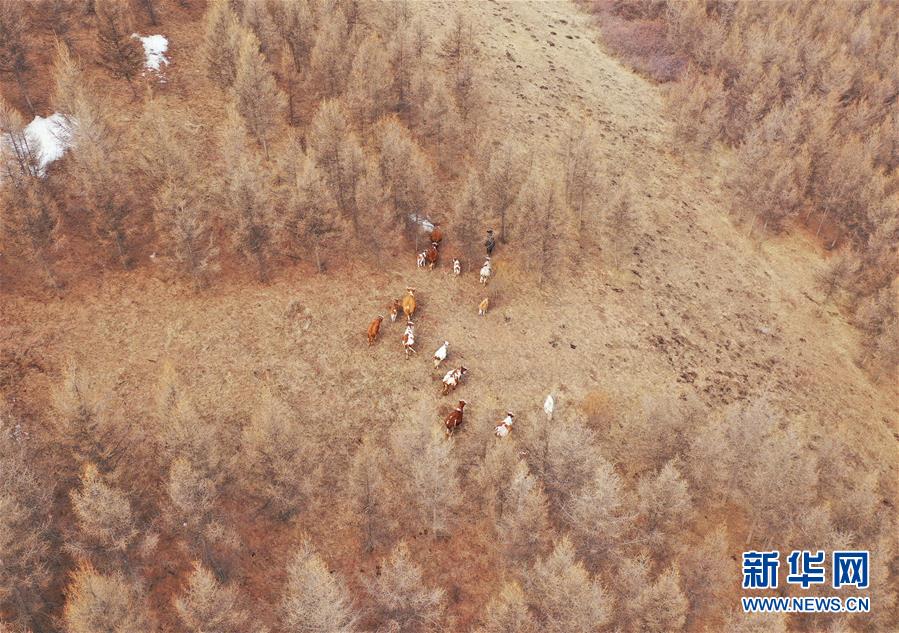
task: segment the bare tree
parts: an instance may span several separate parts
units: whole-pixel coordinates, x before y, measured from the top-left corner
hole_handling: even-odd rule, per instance
[[[194,563],[186,588],[174,601],[175,609],[184,625],[186,633],[245,633],[248,628],[248,615],[241,607],[239,597],[235,588],[221,584],[214,575],[198,563]]]
[[[580,562],[576,560],[573,548],[568,540],[562,538],[548,557],[537,562],[527,580],[527,598],[537,617],[539,630],[549,633],[591,633],[610,619],[610,600],[599,583],[591,578]]]
[[[505,244],[508,240],[507,223],[510,210],[517,200],[522,187],[530,171],[530,165],[524,154],[520,151],[510,142],[506,141],[497,149],[491,153],[486,171],[483,177],[483,188],[485,195],[485,199],[492,213],[499,221],[499,235],[500,241]]]
[[[538,286],[542,289],[546,284],[559,278],[560,269],[565,268],[566,260],[563,245],[568,227],[562,209],[563,202],[557,184],[551,175],[533,174],[524,189],[520,206],[516,214],[517,231],[527,231],[529,238],[523,245],[523,249],[527,255],[537,278]]]
[[[270,173],[265,169],[259,156],[248,146],[246,130],[238,111],[231,109],[224,131],[224,151],[229,183],[224,193],[227,212],[226,219],[234,236],[237,248],[248,258],[255,262],[259,279],[264,282],[268,280],[270,259],[273,239],[274,209],[273,189],[269,181]]]
[[[313,48],[310,54],[310,87],[327,98],[337,97],[344,90],[350,63],[349,49],[353,48],[346,44],[350,34],[350,29],[343,11],[337,6],[332,6],[321,19]]]
[[[616,267],[620,266],[622,255],[630,253],[634,244],[633,235],[638,222],[633,209],[631,193],[626,187],[622,187],[612,198],[605,216],[605,221],[608,232],[608,236],[605,241],[612,252]]]
[[[393,520],[386,504],[390,490],[388,482],[385,477],[385,472],[388,467],[387,452],[371,437],[367,437],[354,455],[347,482],[350,501],[354,510],[353,514],[362,537],[363,550],[368,553],[387,540]]]
[[[204,564],[221,574],[221,567],[212,550],[211,546],[214,542],[221,541],[225,531],[217,515],[216,502],[220,491],[214,478],[206,474],[184,457],[179,457],[172,463],[166,484],[166,488],[171,504],[169,523],[179,531],[187,534],[191,545],[200,551]]]
[[[71,581],[66,590],[66,602],[63,614],[64,629],[70,633],[96,633],[100,631],[113,631],[117,633],[143,633],[152,629],[153,624],[146,605],[146,597],[142,587],[128,580],[120,573],[101,575],[89,566],[82,565],[72,574]]]
[[[233,86],[234,102],[237,110],[243,118],[250,133],[262,147],[265,158],[269,159],[269,144],[283,121],[286,98],[277,85],[259,49],[259,41],[251,32],[246,32],[241,35],[239,43],[237,64]]]
[[[315,38],[315,26],[312,8],[307,0],[269,0],[269,10],[272,15],[272,24],[289,52],[295,73],[301,74],[307,69]]]
[[[281,518],[293,516],[301,510],[307,501],[314,482],[314,465],[310,458],[311,447],[309,438],[303,433],[295,414],[272,397],[267,397],[254,412],[250,423],[243,431],[243,445],[245,468],[245,481],[251,492],[263,502],[263,506]]]
[[[43,17],[43,21],[49,26],[57,40],[69,47],[73,46],[73,40],[71,32],[76,23],[79,11],[81,11],[83,2],[79,0],[39,0],[40,13]]]
[[[564,138],[562,146],[562,163],[564,171],[565,204],[573,212],[579,252],[592,246],[592,237],[595,233],[593,219],[596,215],[597,198],[601,191],[598,169],[598,157],[596,149],[597,142],[594,134],[583,122],[573,123]]]
[[[623,605],[617,623],[624,624],[625,630],[635,633],[665,633],[683,630],[688,603],[680,587],[680,574],[675,566],[664,571],[654,581],[649,578],[649,562],[644,557],[625,561],[619,573],[618,585],[620,587]]]
[[[560,513],[572,497],[593,479],[599,459],[595,446],[595,434],[588,429],[580,419],[559,417],[550,424],[538,424],[530,425],[522,430],[522,437],[527,450],[527,460],[532,472],[542,480],[553,514]]]
[[[368,581],[367,589],[374,604],[374,612],[379,622],[388,627],[392,626],[405,633],[422,633],[438,628],[446,607],[446,598],[444,590],[431,588],[425,583],[421,567],[415,563],[405,543],[400,543],[381,564],[381,573]]]
[[[205,29],[202,50],[203,60],[207,76],[220,88],[227,89],[233,84],[237,70],[240,41],[240,31],[238,19],[227,0],[213,0],[209,5],[205,17]]]
[[[346,101],[363,134],[382,114],[394,111],[396,107],[392,100],[391,84],[392,75],[384,45],[374,36],[370,36],[362,41],[352,62],[348,77],[346,92]]]
[[[71,146],[69,165],[81,190],[83,203],[89,211],[92,229],[100,243],[113,248],[122,266],[128,268],[131,263],[128,239],[135,227],[130,220],[136,208],[132,195],[135,180],[130,174],[134,161],[126,140],[124,127],[108,99],[77,65],[64,47],[58,47],[55,74],[55,100],[60,111],[66,118],[66,140]]]
[[[18,0],[0,0],[0,74],[11,74],[15,79],[21,94],[31,114],[34,115],[35,111],[28,92],[24,75],[32,68],[29,59],[29,40],[30,22],[25,11],[26,5]]]
[[[664,548],[680,535],[684,525],[689,522],[693,512],[693,506],[688,484],[681,475],[673,462],[669,462],[656,474],[646,474],[637,481],[637,504],[642,538],[653,547]]]
[[[107,403],[107,392],[101,380],[87,375],[73,364],[69,364],[65,370],[62,381],[52,392],[55,409],[53,420],[56,442],[69,459],[74,458],[82,467],[94,463],[106,472],[114,471],[126,449],[133,430],[127,420],[113,419]]]
[[[138,535],[137,523],[127,496],[121,491],[107,483],[94,465],[88,464],[85,468],[80,481],[80,488],[71,492],[71,501],[81,537],[72,547],[77,552],[84,552],[97,562],[104,564],[124,563],[127,559],[126,553],[136,542]]]
[[[300,633],[315,633],[326,631],[337,633],[354,633],[359,630],[350,595],[341,578],[329,570],[325,562],[308,540],[304,540],[288,567],[288,578],[281,606],[283,624],[288,630]]]
[[[847,278],[851,272],[852,265],[848,257],[844,256],[837,256],[830,261],[816,276],[815,280],[817,288],[823,293],[825,301],[830,301],[846,282]]]
[[[413,88],[421,87],[425,92],[418,98],[422,99],[420,108],[417,101],[413,120],[418,137],[433,146],[437,162],[441,169],[450,174],[455,174],[459,168],[460,156],[465,150],[464,129],[460,112],[445,84],[439,78],[431,85],[423,86],[419,83],[413,84]]]
[[[325,174],[329,188],[335,200],[340,213],[352,223],[354,233],[358,237],[362,228],[362,192],[369,168],[360,142],[350,128],[341,102],[336,100],[328,100],[321,103],[311,123],[307,138],[312,157]]]
[[[55,199],[41,176],[37,149],[33,146],[24,130],[24,122],[19,114],[0,98],[0,151],[0,163],[5,185],[0,191],[0,198],[6,205],[1,227],[4,236],[30,256],[53,286],[57,287],[58,283],[50,264],[51,250],[58,240],[59,212]]]
[[[392,439],[392,451],[395,462],[403,475],[410,507],[414,517],[420,525],[429,529],[435,537],[448,533],[453,513],[460,503],[460,490],[457,469],[457,459],[452,450],[453,442],[444,437],[444,433],[436,426],[425,425],[419,420],[410,419],[397,427]]]
[[[451,25],[439,47],[439,54],[443,57],[448,79],[448,84],[463,122],[468,122],[472,118],[480,102],[480,90],[476,71],[478,47],[475,39],[473,23],[460,11],[454,15]]]
[[[150,21],[150,24],[154,26],[158,25],[158,19],[156,11],[156,0],[139,0],[141,5],[145,10]]]
[[[481,242],[484,228],[484,219],[482,214],[484,195],[476,174],[472,171],[465,179],[458,192],[454,203],[452,224],[455,240],[469,265],[473,267],[480,265],[479,259],[484,253]]]
[[[680,569],[683,570],[682,586],[689,605],[687,613],[687,626],[709,615],[711,605],[723,604],[728,585],[732,578],[733,563],[730,558],[732,548],[729,542],[727,531],[724,527],[720,527],[705,535],[698,544],[683,547],[678,559]]]
[[[563,514],[578,555],[595,571],[606,567],[617,560],[620,550],[633,526],[634,514],[628,510],[628,497],[622,479],[611,464],[602,458],[597,458],[593,477],[566,502]]]
[[[498,519],[496,525],[498,538],[504,545],[508,559],[515,564],[529,563],[543,549],[548,522],[548,512],[547,501],[538,479],[530,473],[525,462],[520,461],[510,480],[506,482],[500,499]]]
[[[136,100],[138,93],[134,81],[139,76],[144,65],[144,51],[139,41],[131,35],[134,33],[133,17],[129,5],[123,0],[96,0],[97,35],[100,52],[100,63],[113,77],[125,79],[128,83]]]
[[[42,593],[51,579],[50,566],[51,527],[50,522],[53,488],[39,476],[30,463],[33,459],[13,436],[5,424],[0,424],[0,549],[3,553],[3,563],[0,567],[0,603],[12,604],[15,621],[26,627],[35,625],[35,617],[44,609]]]
[[[380,169],[386,192],[391,215],[397,224],[405,227],[414,233],[416,252],[419,247],[419,220],[425,216],[429,204],[434,177],[429,162],[406,128],[396,119],[387,119],[378,128],[378,143],[380,151]]]
[[[321,274],[324,270],[322,252],[327,249],[327,243],[341,234],[344,225],[336,203],[325,181],[325,176],[312,159],[304,155],[299,147],[296,147],[295,162],[299,163],[294,174],[288,174],[286,201],[286,214],[284,225],[291,245],[307,251],[311,247],[317,271]]]
[[[535,633],[539,630],[528,609],[525,596],[520,586],[514,582],[508,582],[503,585],[499,592],[492,597],[478,627],[474,629],[474,633]]]

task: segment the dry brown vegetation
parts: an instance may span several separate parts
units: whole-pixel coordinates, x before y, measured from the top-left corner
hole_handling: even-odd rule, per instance
[[[240,633],[263,631],[553,633],[712,631],[889,632],[898,606],[896,363],[895,170],[882,139],[893,139],[888,84],[897,39],[891,4],[838,5],[646,2],[597,4],[606,44],[660,79],[679,78],[666,95],[601,52],[591,20],[569,3],[334,0],[0,0],[0,154],[2,338],[0,445],[0,631],[70,633],[172,631]],[[742,550],[761,547],[872,550],[871,613],[844,619],[826,616],[748,618],[737,612]],[[399,325],[385,321],[375,347],[365,346],[365,325],[408,285],[416,286],[418,355],[403,361]],[[456,394],[469,402],[460,432],[447,439],[439,421],[451,408],[428,356],[444,340],[452,340],[448,362],[472,368]],[[60,112],[69,123],[69,150],[44,173],[23,129],[32,113]],[[171,63],[160,75],[146,72],[134,32],[167,34]],[[437,270],[415,270],[414,255],[425,242],[419,219],[440,220],[445,236]],[[496,276],[485,289],[476,284],[486,227],[497,229]],[[801,225],[845,249],[825,266]],[[492,428],[509,408],[517,413],[511,436],[497,440]],[[547,392],[557,397],[551,419],[539,408]],[[464,261],[460,279],[447,274],[452,256]],[[838,81],[822,69],[824,62],[843,68]],[[830,307],[845,303],[851,323]],[[757,233],[781,230],[759,246]],[[485,295],[492,311],[476,316]]]
[[[639,1],[581,0],[598,15],[611,48],[642,71],[661,81],[674,81],[668,90],[669,110],[678,127],[678,140],[708,149],[714,143],[731,148],[727,179],[732,213],[750,234],[778,232],[787,226],[803,226],[829,250],[841,245],[846,254],[829,270],[822,284],[828,301],[839,297],[868,337],[862,364],[888,380],[895,380],[899,357],[895,332],[899,330],[899,289],[894,282],[899,272],[899,120],[897,113],[899,82],[895,61],[899,51],[899,6],[894,2],[865,1],[822,3],[811,0],[793,0],[771,4],[724,0],[645,0]],[[873,318],[864,308],[872,302],[891,303],[887,315]]]

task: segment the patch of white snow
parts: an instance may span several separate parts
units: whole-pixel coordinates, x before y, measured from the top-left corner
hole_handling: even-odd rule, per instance
[[[69,123],[62,114],[55,113],[46,118],[37,115],[33,121],[26,126],[24,130],[30,145],[38,160],[39,171],[43,175],[47,166],[54,161],[62,157],[69,144]]]
[[[433,230],[436,226],[429,220],[423,216],[417,215],[414,213],[410,213],[408,217],[411,222],[420,226],[424,230],[429,232]]]
[[[145,54],[145,67],[150,70],[157,72],[161,72],[162,66],[170,64],[165,54],[168,49],[168,41],[165,36],[157,34],[158,35],[141,36],[135,33],[133,37],[141,40]]]

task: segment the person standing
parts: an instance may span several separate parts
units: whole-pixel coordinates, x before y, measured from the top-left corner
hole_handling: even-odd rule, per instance
[[[485,242],[486,251],[488,256],[491,256],[495,247],[495,240],[494,233],[493,229],[487,229],[487,238]]]

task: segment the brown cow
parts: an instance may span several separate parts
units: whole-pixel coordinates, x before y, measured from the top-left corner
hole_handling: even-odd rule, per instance
[[[431,231],[429,237],[430,241],[433,243],[439,244],[443,238],[442,232],[439,223],[434,223],[434,227]]]
[[[429,269],[433,269],[438,259],[438,242],[432,242],[431,246],[424,252],[426,261]]]
[[[457,407],[445,418],[444,423],[447,436],[452,436],[455,431],[455,429],[461,425],[463,420],[463,411],[466,404],[467,404],[465,400],[460,400]]]
[[[398,299],[393,299],[391,303],[387,305],[390,316],[391,322],[395,322],[399,312],[403,310],[401,301]]]
[[[403,297],[402,304],[402,308],[407,320],[410,320],[414,314],[416,309],[416,301],[414,296],[415,288],[407,287],[406,292],[407,294]]]
[[[368,328],[368,343],[370,347],[373,344],[379,333],[381,323],[383,320],[383,316],[379,315],[371,322]]]
[[[479,304],[478,311],[479,316],[486,316],[489,305],[489,298],[485,297]]]

